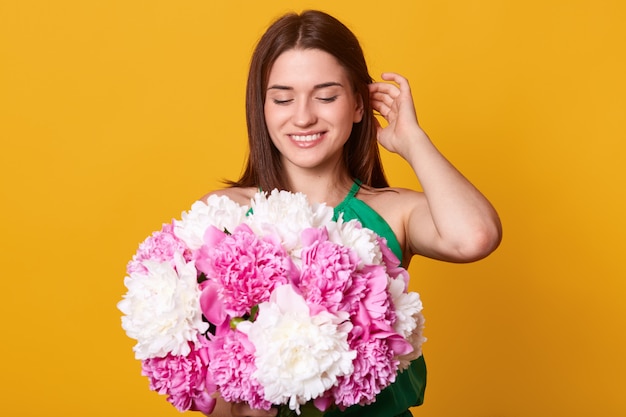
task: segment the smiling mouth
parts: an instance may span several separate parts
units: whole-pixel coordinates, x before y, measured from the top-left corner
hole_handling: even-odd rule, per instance
[[[315,133],[317,134],[302,135],[298,135],[294,134],[290,135],[291,139],[297,142],[303,143],[316,141],[322,137],[322,133]]]

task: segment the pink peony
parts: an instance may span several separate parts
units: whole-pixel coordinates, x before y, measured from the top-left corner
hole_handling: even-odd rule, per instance
[[[210,352],[209,371],[215,384],[219,387],[219,391],[222,398],[229,402],[248,402],[251,408],[269,410],[272,404],[264,399],[264,389],[258,381],[252,375],[256,370],[254,353],[255,348],[244,333],[235,330],[227,333],[222,337],[212,341],[213,347]]]
[[[383,267],[379,266],[369,265],[358,273],[366,278],[367,288],[361,301],[362,307],[367,313],[369,323],[370,331],[374,332],[379,331],[388,331],[392,329],[392,325],[396,318],[391,296],[387,290],[388,282],[388,277]]]
[[[158,357],[147,359],[142,362],[142,374],[150,379],[150,388],[158,393],[168,395],[167,400],[180,411],[192,410],[207,413],[212,413],[216,401],[211,395],[217,389],[208,377],[207,369],[209,357],[206,345],[195,349],[190,343],[192,350],[187,356],[175,356],[170,354],[162,358]]]
[[[221,231],[214,227],[209,227],[205,235],[205,243],[197,253],[196,268],[207,275],[207,279],[220,285],[220,295],[226,311],[233,317],[240,317],[249,313],[251,308],[268,299],[273,289],[277,286],[289,282],[293,276],[297,276],[297,269],[285,251],[279,243],[272,241],[270,237],[258,238],[247,225],[243,224],[235,229],[231,235]]]
[[[306,229],[302,234],[303,248],[301,253],[302,261],[299,287],[310,306],[322,306],[334,313],[338,311],[344,302],[344,293],[349,290],[353,284],[353,277],[360,260],[357,254],[349,248],[329,241],[326,229]]]
[[[341,306],[342,309],[351,313],[354,326],[363,328],[367,334],[376,332],[380,330],[387,331],[391,329],[391,324],[395,319],[395,314],[391,305],[391,298],[387,290],[388,280],[384,267],[373,265],[367,265],[353,274],[353,283],[351,287],[347,289],[344,297],[344,301]]]
[[[184,243],[174,235],[174,228],[172,224],[163,224],[162,229],[155,232],[141,243],[137,251],[127,266],[127,273],[130,274],[135,272],[146,273],[148,269],[141,263],[146,260],[150,260],[160,262],[170,261],[174,266],[174,253],[179,253],[188,255],[187,249]],[[190,257],[186,256],[186,261]]]
[[[352,342],[360,343],[369,341],[371,339],[382,339],[394,355],[404,355],[413,350],[412,345],[405,339],[404,335],[398,333],[394,327],[397,321],[397,314],[393,302],[393,298],[388,289],[388,278],[382,266],[368,265],[356,274],[356,281],[365,280],[366,284],[356,309],[350,309],[351,317],[354,328],[350,336]],[[399,285],[404,285],[399,280]]]
[[[382,253],[383,259],[383,263],[387,269],[387,274],[392,278],[400,278],[404,281],[405,285],[404,291],[408,291],[409,274],[407,270],[401,266],[400,260],[397,257],[386,244],[386,239],[378,237],[378,242]]]
[[[341,409],[355,404],[366,405],[372,403],[379,392],[384,388],[395,381],[399,363],[394,357],[394,353],[388,346],[383,338],[370,338],[369,340],[357,339],[351,348],[357,350],[357,356],[353,362],[354,372],[347,376],[339,378],[339,384],[331,390],[336,403]]]

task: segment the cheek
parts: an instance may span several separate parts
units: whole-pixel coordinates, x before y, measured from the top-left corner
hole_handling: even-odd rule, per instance
[[[268,106],[266,105],[264,109],[264,116],[266,124],[270,130],[274,126],[283,123],[288,116],[284,110],[280,108],[276,108],[275,106]]]
[[[334,120],[336,125],[341,126],[345,129],[351,130],[353,126],[355,113],[353,109],[345,108],[345,107],[340,110],[335,111],[331,116]]]

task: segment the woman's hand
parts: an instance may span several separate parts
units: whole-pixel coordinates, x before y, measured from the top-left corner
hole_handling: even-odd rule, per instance
[[[276,416],[277,412],[277,408],[272,408],[269,410],[252,409],[247,403],[233,403],[231,406],[231,417],[272,417]]]
[[[277,411],[276,407],[269,410],[252,409],[247,403],[228,403],[218,396],[216,405],[212,413],[204,415],[208,417],[274,417],[277,415]]]
[[[409,82],[399,74],[388,72],[382,74],[382,80],[394,82],[377,82],[370,85],[370,98],[373,109],[381,114],[388,124],[386,127],[378,126],[377,134],[378,140],[383,147],[392,152],[397,153],[405,159],[409,158],[411,144],[417,139],[427,138],[425,134],[419,126],[416,114]]]

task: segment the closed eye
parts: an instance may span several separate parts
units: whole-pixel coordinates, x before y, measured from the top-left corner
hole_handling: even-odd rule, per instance
[[[272,99],[272,102],[275,104],[280,105],[284,105],[288,104],[294,100],[292,99],[287,99],[283,100],[277,99]]]
[[[325,103],[330,103],[336,101],[338,97],[336,94],[335,96],[329,97],[318,97],[317,99]]]

